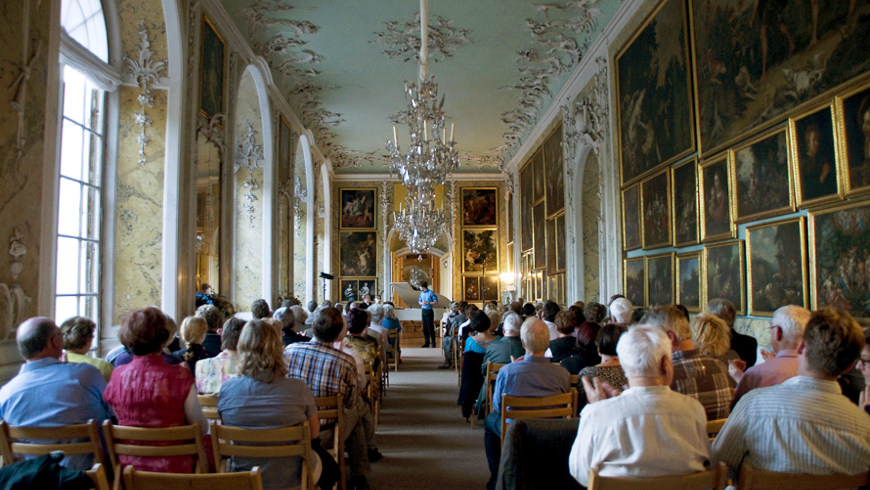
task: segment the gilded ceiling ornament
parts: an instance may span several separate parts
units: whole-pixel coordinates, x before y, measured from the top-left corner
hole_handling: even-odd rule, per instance
[[[159,79],[165,71],[167,60],[157,61],[153,59],[154,53],[150,48],[149,33],[142,18],[137,26],[137,30],[140,37],[139,46],[138,61],[124,55],[124,62],[127,67],[127,72],[133,77],[140,89],[138,100],[142,112],[133,113],[135,124],[140,127],[140,133],[136,140],[139,147],[138,162],[141,166],[147,163],[145,148],[150,139],[146,134],[146,128],[151,126],[152,120],[146,115],[146,107],[151,108],[154,102],[152,87]]]
[[[260,188],[261,183],[256,174],[256,170],[262,168],[262,162],[264,158],[263,149],[262,145],[256,144],[256,136],[257,132],[250,121],[246,121],[246,131],[240,143],[237,147],[238,154],[235,161],[234,168],[234,172],[237,173],[244,169],[248,171],[248,178],[241,184],[249,190],[244,196],[246,203],[243,208],[247,211],[249,220],[252,227],[254,222],[256,209],[253,203],[259,199],[254,193],[255,190]]]
[[[420,12],[414,14],[412,20],[400,25],[398,21],[385,22],[386,30],[374,33],[378,37],[371,41],[372,44],[378,44],[384,48],[384,54],[391,58],[401,57],[406,62],[413,60],[418,62],[421,45],[420,36],[421,27]],[[453,56],[456,50],[472,42],[468,37],[470,30],[453,27],[453,21],[443,17],[438,16],[433,23],[428,23],[429,49],[429,59],[436,62]]]

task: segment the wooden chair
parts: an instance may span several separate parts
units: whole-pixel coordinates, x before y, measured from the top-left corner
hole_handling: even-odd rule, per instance
[[[265,429],[249,429],[217,424],[215,420],[210,422],[213,452],[218,473],[227,473],[227,463],[226,458],[234,457],[265,458],[302,457],[301,474],[301,490],[313,490],[315,482],[313,480],[314,463],[311,459],[311,437],[309,424],[307,420],[301,424],[289,427]]]
[[[196,456],[195,473],[208,473],[208,464],[199,423],[190,425],[161,428],[146,428],[114,425],[109,421],[105,421],[103,425],[105,439],[111,463],[114,470],[116,485],[117,489],[123,470],[119,456],[159,457],[176,456]],[[170,445],[141,445],[136,443],[156,443],[171,442],[176,444]]]
[[[175,489],[198,490],[263,490],[262,481],[259,466],[248,472],[237,472],[225,474],[184,474],[138,471],[129,466],[124,469],[123,478],[127,490],[162,490]]]
[[[86,472],[93,482],[95,490],[110,490],[107,474],[104,465],[97,463],[91,469]]]
[[[0,453],[3,457],[4,465],[11,464],[18,460],[14,455],[42,455],[57,451],[63,451],[67,456],[93,454],[95,463],[104,464],[104,452],[96,421],[92,419],[86,423],[56,427],[16,427],[8,425],[5,421],[0,422]]]
[[[575,389],[583,389],[583,387],[579,379],[579,374],[571,374],[570,377],[570,386]]]
[[[203,413],[208,420],[221,420],[217,409],[219,399],[217,395],[202,395],[198,395],[198,400]]]
[[[772,489],[787,488],[791,490],[821,490],[851,488],[859,488],[867,484],[870,473],[867,471],[853,475],[833,474],[824,475],[792,474],[759,470],[753,469],[750,463],[745,463],[741,466],[737,490],[748,489]]]
[[[495,382],[499,371],[505,364],[501,363],[494,363],[490,361],[487,361],[485,381],[485,415],[488,415],[492,410],[492,400]]]
[[[506,434],[508,419],[545,418],[572,418],[576,415],[577,391],[572,391],[565,393],[543,397],[519,397],[503,394],[501,402],[501,435]]]
[[[341,472],[340,487],[342,490],[346,490],[347,475],[346,472],[344,442],[344,435],[341,430],[341,424],[343,417],[343,401],[340,394],[332,396],[318,397],[315,398],[322,431],[325,424],[334,424],[333,434],[331,444],[327,444],[326,441],[321,440],[323,447],[335,460],[338,464]]]
[[[713,442],[720,431],[725,422],[726,422],[727,418],[720,419],[712,420],[707,421],[706,430],[711,443]]]
[[[392,343],[393,347],[392,351],[387,351],[387,372],[392,366],[395,372],[398,372],[399,362],[400,357],[399,353],[400,341],[400,337],[398,329],[387,330],[387,339],[388,343]]]
[[[710,489],[721,490],[725,488],[728,474],[726,464],[721,463],[711,470],[684,475],[655,477],[638,477],[634,478],[622,477],[599,477],[597,468],[591,468],[588,490],[701,490]]]
[[[381,391],[380,386],[377,384],[381,381],[380,369],[375,369],[372,363],[365,363],[365,375],[367,380],[366,395],[369,402],[376,428],[379,420],[379,415]]]

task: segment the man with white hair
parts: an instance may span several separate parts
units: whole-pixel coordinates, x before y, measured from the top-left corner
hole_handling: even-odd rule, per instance
[[[521,341],[525,349],[525,354],[521,361],[514,362],[503,367],[499,371],[493,391],[493,413],[488,414],[485,420],[484,442],[491,475],[487,488],[494,488],[497,476],[501,450],[501,395],[529,397],[543,397],[570,392],[570,376],[567,370],[557,364],[552,363],[543,355],[549,346],[549,329],[543,321],[531,316],[522,325],[520,332]]]
[[[803,338],[804,329],[811,315],[810,311],[802,307],[793,305],[789,305],[778,308],[774,313],[769,327],[770,335],[770,343],[776,357],[766,362],[751,367],[743,373],[739,368],[740,362],[736,360],[731,362],[731,369],[736,375],[738,382],[734,400],[734,404],[749,391],[756,388],[778,385],[784,381],[797,375],[798,367],[798,356],[796,350]]]
[[[517,358],[522,357],[525,351],[520,336],[520,331],[522,323],[521,317],[515,313],[508,311],[503,318],[503,325],[504,337],[491,344],[487,347],[482,366],[482,370],[485,374],[486,366],[487,362],[506,364],[512,362],[512,358]]]
[[[617,397],[605,399],[600,386],[595,389],[585,377],[583,381],[590,403],[582,410],[577,435],[569,456],[569,471],[581,485],[588,486],[590,468],[597,468],[601,476],[620,477],[650,477],[686,474],[705,470],[709,462],[709,452],[704,409],[697,400],[671,390],[669,386],[673,377],[672,348],[670,340],[663,330],[654,325],[645,324],[632,328],[621,336],[616,349],[630,387]]]
[[[612,301],[609,307],[611,319],[611,323],[617,323],[627,325],[631,322],[631,318],[633,311],[633,305],[627,298],[619,297]]]

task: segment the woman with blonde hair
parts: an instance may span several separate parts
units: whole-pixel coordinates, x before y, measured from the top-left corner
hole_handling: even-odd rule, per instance
[[[323,470],[319,482],[320,488],[331,488],[337,479],[338,469],[336,464],[319,445],[320,424],[314,397],[306,383],[299,378],[287,378],[288,369],[283,358],[283,345],[279,331],[265,320],[251,320],[243,327],[237,346],[239,376],[226,380],[222,385],[217,409],[224,424],[249,428],[275,428],[297,425],[308,421],[312,439],[312,447],[320,458],[314,457],[315,463],[322,461]],[[252,458],[235,458],[232,463],[233,471],[248,470],[258,465],[262,471],[264,488],[291,488],[299,486],[301,481],[301,462],[297,457],[260,459]]]
[[[705,354],[718,359],[727,364],[731,360],[740,358],[736,352],[730,349],[731,337],[731,330],[726,322],[714,314],[708,312],[704,312],[697,315],[692,321],[690,326],[692,334],[692,340],[697,349]]]
[[[180,329],[182,338],[186,343],[188,347],[175,351],[173,354],[183,360],[195,377],[195,366],[198,360],[212,357],[203,345],[208,329],[208,324],[204,318],[196,316],[188,316],[183,321]]]

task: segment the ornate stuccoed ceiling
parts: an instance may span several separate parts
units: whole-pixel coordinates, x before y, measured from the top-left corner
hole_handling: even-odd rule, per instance
[[[419,1],[409,0],[221,0],[256,53],[266,58],[273,71],[274,79],[306,126],[314,131],[317,142],[339,173],[386,172],[384,141],[392,136],[392,118],[407,105],[403,96],[404,81],[416,81],[419,46]],[[585,0],[544,3],[519,0],[429,0],[430,71],[446,98],[445,111],[455,125],[463,172],[499,172],[552,101],[580,59],[619,6],[619,0]],[[400,145],[408,142],[407,131],[399,126]]]

